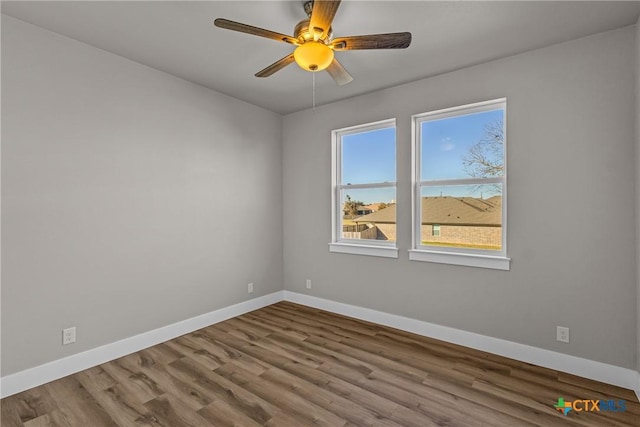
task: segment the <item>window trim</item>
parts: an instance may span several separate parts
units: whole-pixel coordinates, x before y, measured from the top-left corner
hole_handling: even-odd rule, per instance
[[[396,181],[390,182],[355,184],[341,184],[342,158],[342,137],[358,133],[367,132],[390,128],[396,128],[396,118],[391,118],[374,122],[338,129],[332,131],[331,159],[331,227],[332,233],[329,248],[330,252],[397,258],[398,254],[397,241],[392,242],[373,240],[343,239],[339,229],[342,224],[341,215],[342,211],[340,193],[345,188],[353,189],[382,188],[395,188],[397,193],[397,168],[396,172]],[[397,162],[397,139],[396,141],[396,164]]]
[[[504,270],[510,270],[510,260],[507,256],[507,122],[507,98],[500,98],[491,100],[416,114],[412,115],[412,196],[411,200],[412,218],[412,247],[409,251],[409,260],[450,264]],[[494,110],[500,108],[504,110],[504,120],[503,124],[505,137],[504,152],[504,174],[500,177],[459,179],[427,180],[422,182],[421,177],[422,122],[431,121]],[[424,185],[466,185],[498,183],[502,184],[502,246],[500,251],[450,247],[442,247],[431,245],[423,245],[421,238],[421,216],[422,212],[421,195],[421,190]]]

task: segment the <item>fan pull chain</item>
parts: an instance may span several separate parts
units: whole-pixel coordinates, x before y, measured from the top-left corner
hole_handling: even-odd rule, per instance
[[[316,103],[315,98],[315,72],[312,72],[312,108],[315,113],[315,107]]]

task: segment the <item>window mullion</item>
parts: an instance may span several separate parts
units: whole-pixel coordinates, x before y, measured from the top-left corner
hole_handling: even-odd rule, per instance
[[[360,189],[383,188],[389,188],[396,187],[396,182],[384,182],[382,183],[377,183],[355,184],[343,184],[338,186],[339,190],[350,189]]]
[[[420,186],[440,186],[463,185],[490,184],[497,183],[504,183],[504,177],[473,178],[449,179],[445,180],[434,180],[420,181]]]

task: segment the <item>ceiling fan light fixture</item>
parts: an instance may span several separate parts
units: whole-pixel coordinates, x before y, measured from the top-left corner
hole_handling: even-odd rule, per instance
[[[332,49],[322,42],[313,41],[309,41],[295,48],[294,55],[295,62],[304,70],[314,72],[326,69],[332,62],[334,58],[334,53]]]
[[[237,22],[222,18],[215,19],[214,23],[217,27],[244,33],[298,46],[295,50],[255,74],[256,77],[262,78],[270,76],[294,62],[303,70],[314,72],[325,70],[338,85],[343,85],[351,82],[353,78],[334,56],[334,51],[392,49],[405,49],[411,44],[411,33],[405,32],[365,35],[333,38],[332,22],[342,0],[309,0],[304,3],[304,8],[308,18],[297,23],[292,36]]]

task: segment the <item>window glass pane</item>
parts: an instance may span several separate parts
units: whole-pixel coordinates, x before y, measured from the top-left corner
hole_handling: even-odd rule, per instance
[[[502,184],[483,184],[464,186],[425,186],[421,188],[421,244],[426,245],[491,250],[502,250]]]
[[[504,168],[504,109],[498,109],[489,111],[421,122],[421,180],[478,178],[502,176]]]
[[[396,171],[395,128],[385,128],[377,130],[342,136],[342,184],[353,184],[395,182]]]
[[[396,188],[374,188],[372,189],[343,189],[340,196],[342,209],[341,239],[362,239],[392,241],[396,241],[396,207],[395,202]]]

